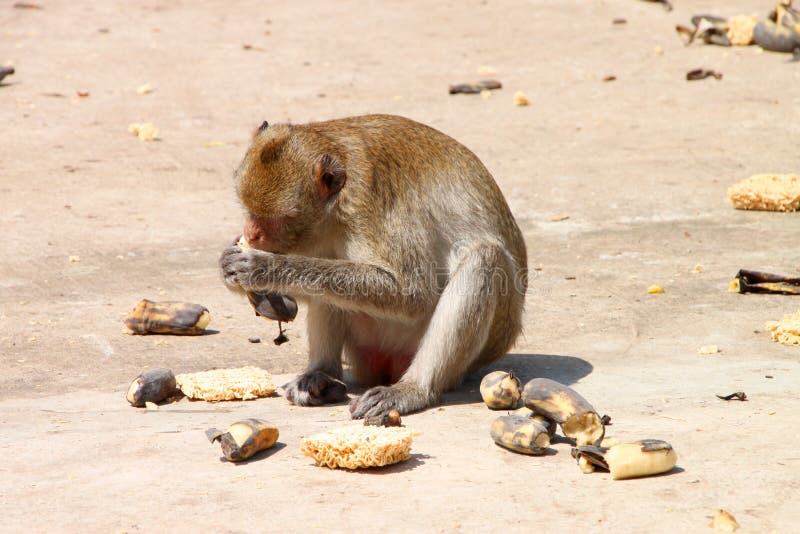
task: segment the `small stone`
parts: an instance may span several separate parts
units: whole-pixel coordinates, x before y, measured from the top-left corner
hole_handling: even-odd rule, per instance
[[[260,343],[261,341],[260,337],[254,336],[250,336],[247,340],[251,343]]]

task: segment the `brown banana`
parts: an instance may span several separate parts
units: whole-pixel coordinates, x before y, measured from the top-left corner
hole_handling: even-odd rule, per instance
[[[537,419],[512,414],[498,417],[491,425],[490,434],[496,444],[507,449],[529,455],[542,455],[550,444],[550,436],[546,425]]]
[[[480,384],[479,390],[484,401],[489,408],[494,410],[513,409],[518,405],[521,395],[519,379],[514,375],[512,371],[495,371],[485,375]]]
[[[144,407],[146,402],[158,403],[176,393],[176,380],[174,375],[170,369],[162,368],[153,368],[142,373],[132,382],[127,391],[126,398],[131,405],[135,407]]]
[[[530,381],[525,385],[522,396],[525,406],[534,412],[556,422],[560,425],[565,436],[574,439],[579,446],[599,443],[603,438],[605,431],[602,419],[594,409],[584,398],[571,388],[552,380],[544,378],[537,378]]]
[[[210,313],[206,307],[196,304],[181,302],[154,302],[143,298],[129,314],[124,322],[130,333],[142,335],[153,334],[196,335],[202,334],[210,321]]]

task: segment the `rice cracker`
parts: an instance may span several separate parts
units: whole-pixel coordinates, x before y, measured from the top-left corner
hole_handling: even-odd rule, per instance
[[[800,176],[789,174],[758,174],[739,182],[728,188],[728,195],[736,209],[753,210],[780,211],[788,212],[800,209]]]
[[[239,400],[248,400],[272,395],[277,390],[268,371],[253,366],[212,370],[194,373],[178,374],[175,378],[177,386],[188,398],[210,401]]]
[[[301,452],[315,460],[317,465],[332,468],[356,469],[389,465],[409,459],[414,432],[404,427],[348,426],[313,435],[304,439],[301,444]]]

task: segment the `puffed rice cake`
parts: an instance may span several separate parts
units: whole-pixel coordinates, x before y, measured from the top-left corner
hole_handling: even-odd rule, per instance
[[[727,21],[727,36],[733,46],[747,46],[754,43],[754,39],[753,35],[755,26],[758,20],[757,15],[740,15],[731,17]]]
[[[301,444],[301,452],[315,460],[317,465],[332,468],[354,469],[384,466],[408,460],[414,432],[404,427],[356,426],[348,426],[313,435],[304,439]]]
[[[779,321],[770,321],[766,323],[766,327],[770,332],[773,340],[786,345],[800,345],[800,310],[796,313],[792,314],[787,314]]]
[[[186,396],[190,398],[211,401],[236,400],[234,399],[248,400],[272,395],[276,388],[272,381],[270,373],[265,370],[252,366],[248,366],[240,368],[220,369],[193,373],[179,374],[175,377],[177,385]]]
[[[758,174],[739,182],[728,188],[727,193],[736,209],[778,211],[795,211],[800,209],[800,176],[788,174]]]

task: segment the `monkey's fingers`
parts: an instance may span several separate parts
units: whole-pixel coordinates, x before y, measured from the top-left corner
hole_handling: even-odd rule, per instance
[[[431,400],[429,395],[412,382],[399,382],[391,386],[379,386],[369,389],[362,395],[351,402],[350,406],[351,418],[356,419],[381,416],[388,413],[392,410],[396,410],[402,415],[410,413],[428,406]]]
[[[316,406],[340,402],[347,399],[347,387],[344,382],[321,371],[314,371],[302,375],[282,386],[286,399],[293,404],[301,406]]]

